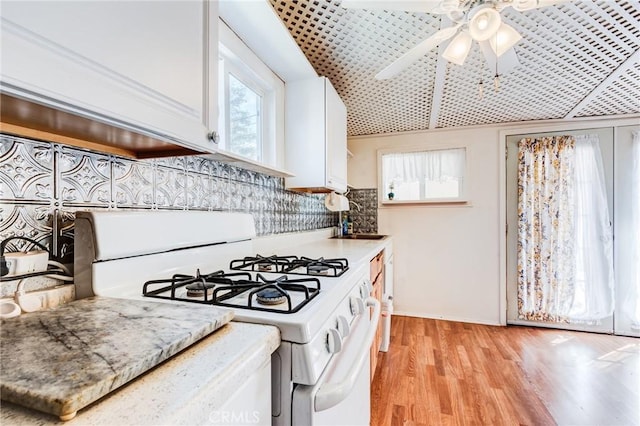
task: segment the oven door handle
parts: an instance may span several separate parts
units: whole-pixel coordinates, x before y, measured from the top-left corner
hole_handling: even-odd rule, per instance
[[[370,348],[374,340],[378,325],[381,311],[381,305],[379,301],[372,297],[368,297],[365,301],[366,307],[373,307],[372,319],[365,339],[362,351],[349,369],[349,373],[340,383],[323,383],[316,393],[314,403],[314,408],[316,412],[322,411],[330,408],[336,405],[343,400],[349,395],[355,384],[361,370],[370,355]]]

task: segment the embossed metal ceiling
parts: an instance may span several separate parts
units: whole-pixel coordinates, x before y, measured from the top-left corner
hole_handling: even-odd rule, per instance
[[[348,108],[348,134],[352,136],[504,122],[624,114],[640,112],[640,0],[584,0],[523,12],[508,8],[502,12],[504,21],[518,30],[524,38],[514,47],[521,65],[501,77],[500,91],[496,93],[492,84],[495,68],[490,70],[476,42],[464,65],[458,66],[440,58],[438,49],[434,49],[420,60],[392,79],[379,81],[373,75],[441,27],[441,16],[397,11],[344,9],[339,0],[269,0],[279,16],[319,75],[328,76]],[[484,80],[484,97],[478,98],[478,82]],[[439,49],[446,48],[447,41]]]

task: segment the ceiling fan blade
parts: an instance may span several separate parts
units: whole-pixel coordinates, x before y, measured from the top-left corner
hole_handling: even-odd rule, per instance
[[[436,10],[440,4],[442,0],[342,0],[339,6],[352,9],[375,9],[396,10],[414,12],[430,13]]]
[[[393,77],[399,73],[426,54],[429,51],[444,41],[452,37],[457,31],[461,24],[458,25],[441,29],[408,51],[386,67],[376,74],[375,78],[379,80],[388,79]]]
[[[575,0],[514,0],[512,4],[511,4],[514,9],[518,11],[523,11],[535,9],[570,2]]]

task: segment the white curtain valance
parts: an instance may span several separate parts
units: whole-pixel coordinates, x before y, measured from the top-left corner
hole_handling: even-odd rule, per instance
[[[382,156],[383,168],[385,172],[385,179],[388,183],[395,182],[411,182],[429,180],[436,181],[440,181],[452,179],[460,179],[464,177],[465,159],[465,148],[457,148],[455,149],[449,149],[385,154]]]

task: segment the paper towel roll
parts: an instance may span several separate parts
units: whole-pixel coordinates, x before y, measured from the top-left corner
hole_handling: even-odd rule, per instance
[[[347,211],[350,209],[349,204],[347,197],[332,192],[325,196],[325,206],[328,210],[333,211]]]

